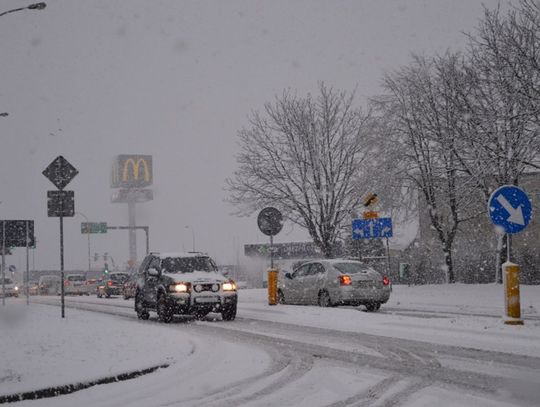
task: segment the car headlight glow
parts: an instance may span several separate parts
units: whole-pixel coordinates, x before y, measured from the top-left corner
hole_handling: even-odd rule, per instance
[[[170,291],[176,292],[179,293],[188,292],[188,285],[184,283],[176,283],[170,286]]]
[[[16,291],[20,290],[19,289],[18,286],[15,286],[14,289]]]
[[[236,289],[236,284],[232,281],[228,281],[230,282],[225,282],[222,287],[223,289],[223,291],[235,291]]]

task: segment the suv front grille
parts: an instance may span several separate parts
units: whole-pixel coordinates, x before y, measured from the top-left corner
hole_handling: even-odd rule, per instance
[[[212,288],[214,285],[218,286],[218,290],[215,291],[218,291],[219,289],[219,285],[216,283],[205,283],[201,284],[194,284],[193,287],[194,291],[197,292],[203,292],[208,291],[212,292],[213,291]]]

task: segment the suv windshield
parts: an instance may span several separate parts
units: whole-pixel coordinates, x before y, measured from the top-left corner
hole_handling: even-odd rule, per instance
[[[361,263],[335,263],[337,264],[333,264],[333,267],[337,269],[339,271],[344,274],[365,273],[366,273],[373,270],[371,267]]]
[[[168,257],[164,259],[163,258],[161,266],[164,273],[183,273],[197,271],[203,271],[210,272],[217,271],[217,268],[213,261],[208,257]]]
[[[11,284],[14,282],[9,278],[5,278],[4,281],[4,282],[6,285]],[[1,282],[1,278],[0,280]]]

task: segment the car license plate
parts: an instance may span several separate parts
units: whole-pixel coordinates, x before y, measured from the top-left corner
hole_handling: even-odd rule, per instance
[[[195,298],[195,300],[196,303],[214,303],[219,302],[219,298],[217,297],[199,297]]]

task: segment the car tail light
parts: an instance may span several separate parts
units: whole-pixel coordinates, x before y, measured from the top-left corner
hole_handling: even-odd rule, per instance
[[[383,279],[383,285],[386,286],[390,284],[390,279],[386,276],[384,276]]]
[[[113,284],[113,282],[112,281],[108,281],[107,284],[108,286],[112,286]]]
[[[347,286],[348,285],[352,285],[352,281],[349,275],[341,275],[338,277],[340,284],[341,285],[343,285]]]
[[[64,286],[69,286],[70,284],[69,280],[65,280],[64,282]]]

